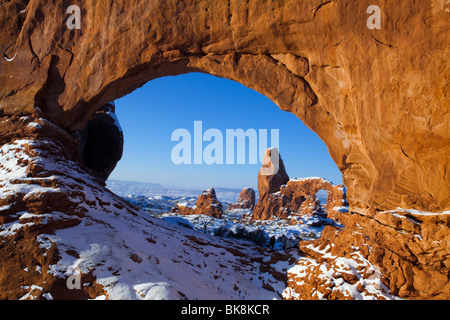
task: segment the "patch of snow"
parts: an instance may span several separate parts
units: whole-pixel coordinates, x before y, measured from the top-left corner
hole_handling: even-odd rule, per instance
[[[4,59],[8,62],[12,62],[16,57],[18,52],[16,52],[14,56],[12,58],[8,58],[6,55],[5,53],[4,55]]]

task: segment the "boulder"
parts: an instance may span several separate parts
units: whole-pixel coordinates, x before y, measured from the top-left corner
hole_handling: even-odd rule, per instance
[[[124,139],[123,133],[115,113],[115,104],[112,102],[101,107],[94,115],[92,119],[88,122],[83,130],[75,134],[79,139],[79,155],[82,164],[96,172],[99,177],[106,181],[118,162],[122,158]]]

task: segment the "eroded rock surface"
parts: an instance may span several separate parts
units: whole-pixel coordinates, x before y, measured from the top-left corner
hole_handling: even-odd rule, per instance
[[[351,207],[390,210],[398,207],[437,212],[450,208],[448,169],[449,149],[448,77],[449,69],[446,56],[449,12],[445,1],[407,1],[395,6],[386,0],[379,4],[383,15],[381,29],[367,29],[367,12],[371,2],[346,0],[328,1],[323,0],[268,2],[242,0],[212,3],[206,1],[170,3],[164,0],[154,1],[150,4],[139,1],[113,2],[79,2],[82,12],[81,29],[68,30],[66,8],[43,0],[13,0],[2,4],[0,23],[3,31],[0,37],[0,108],[3,115],[36,115],[51,121],[72,132],[82,129],[99,107],[130,92],[151,79],[194,71],[200,71],[237,81],[269,97],[282,109],[294,113],[324,141],[342,173]]]
[[[392,293],[404,298],[449,298],[448,212],[450,205],[448,163],[450,158],[448,37],[449,8],[447,1],[380,1],[382,16],[381,29],[368,30],[366,9],[374,3],[367,0],[257,1],[253,0],[219,1],[78,1],[82,11],[81,30],[66,28],[67,10],[60,3],[41,0],[12,0],[0,4],[0,143],[2,150],[1,187],[2,253],[2,298],[18,298],[35,291],[50,293],[56,298],[70,294],[58,278],[43,272],[62,259],[73,263],[82,251],[95,253],[96,248],[81,248],[77,255],[70,246],[70,238],[46,238],[55,227],[54,219],[60,229],[84,221],[85,230],[99,222],[97,212],[134,216],[131,209],[106,190],[102,181],[79,163],[72,134],[82,129],[100,107],[159,77],[199,71],[237,81],[267,96],[283,110],[293,112],[324,141],[342,173],[350,209],[335,216],[346,228],[327,232],[317,243],[301,244],[301,249],[315,260],[295,274],[311,286],[327,276],[332,282],[325,281],[319,295],[308,289],[296,291],[300,280],[289,286],[303,298],[352,296],[333,293],[334,278],[355,285],[358,291],[368,292],[366,278],[335,277],[318,262],[334,259],[333,267],[338,270],[339,257],[363,257],[360,273],[372,270],[366,262],[375,265],[382,274],[380,278]],[[105,281],[103,285],[84,292],[82,297],[93,297],[108,289]],[[181,297],[173,288],[166,288],[167,297]],[[83,273],[91,276],[95,273],[86,262]],[[146,296],[151,288],[138,287],[140,294]],[[52,243],[57,243],[65,253],[56,250]],[[37,220],[38,228],[25,221]],[[91,215],[86,222],[82,215]]]

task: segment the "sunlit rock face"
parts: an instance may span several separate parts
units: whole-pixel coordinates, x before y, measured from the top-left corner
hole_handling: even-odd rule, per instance
[[[368,255],[388,279],[390,291],[403,297],[448,297],[448,220],[450,180],[447,173],[449,158],[448,68],[447,57],[448,5],[443,1],[404,1],[400,4],[384,0],[379,3],[382,18],[380,29],[369,29],[367,25],[369,1],[275,1],[187,2],[149,1],[98,2],[81,1],[81,29],[68,29],[66,22],[69,16],[60,4],[41,0],[13,0],[2,4],[0,15],[0,145],[4,147],[2,189],[19,184],[25,187],[2,193],[2,220],[10,224],[24,209],[53,215],[55,211],[78,213],[78,198],[93,206],[96,200],[107,209],[117,201],[100,202],[105,187],[97,178],[76,181],[77,186],[63,177],[70,175],[64,168],[43,167],[41,159],[73,160],[71,167],[75,172],[91,170],[79,165],[78,146],[72,134],[83,129],[100,107],[158,77],[199,71],[237,81],[267,96],[283,110],[293,112],[324,141],[343,176],[350,213],[342,213],[340,220],[348,222],[346,231],[333,233],[328,239],[335,255],[347,253],[336,249],[339,243],[361,244],[356,232],[363,234],[374,250],[381,247],[383,253]],[[12,174],[10,152],[15,153],[23,170],[19,178]],[[87,184],[98,191],[76,198],[67,194],[78,194]],[[420,225],[420,230],[406,228],[403,222],[412,220]],[[20,246],[14,249],[15,256],[26,255],[30,250]],[[37,193],[26,190],[26,184],[38,184],[42,189]],[[404,210],[413,215],[403,219],[395,215]],[[36,235],[48,232],[38,227]],[[1,259],[13,256],[9,253]]]
[[[233,204],[229,204],[227,208],[228,210],[237,209],[253,209],[255,205],[256,199],[256,195],[254,189],[250,188],[244,188],[241,192],[236,203]]]

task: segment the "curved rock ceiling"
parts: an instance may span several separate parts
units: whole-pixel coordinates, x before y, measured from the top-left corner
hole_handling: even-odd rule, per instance
[[[3,182],[13,191],[17,184],[39,183],[44,191],[52,187],[60,191],[33,195],[8,193],[1,200],[1,224],[15,220],[14,214],[25,209],[37,214],[68,208],[81,217],[106,193],[104,186],[92,178],[72,181],[68,167],[81,173],[76,162],[66,160],[76,158],[76,146],[70,134],[83,128],[99,107],[130,92],[155,78],[191,72],[203,72],[237,81],[267,96],[282,109],[294,113],[324,141],[342,173],[351,213],[338,213],[345,230],[326,229],[320,243],[322,248],[330,248],[332,257],[351,256],[353,248],[361,248],[364,259],[380,267],[392,293],[407,298],[448,298],[449,260],[448,256],[449,228],[448,214],[439,214],[450,208],[450,180],[447,173],[450,156],[449,103],[449,1],[435,0],[376,1],[381,9],[381,29],[369,29],[367,8],[374,3],[367,0],[285,0],[232,0],[224,1],[202,0],[191,1],[161,0],[74,1],[81,9],[81,29],[68,29],[66,22],[70,16],[61,1],[33,0],[0,1],[0,145],[6,145],[5,157],[15,150],[25,158],[16,160],[24,177]],[[29,254],[20,243],[34,240],[44,227],[25,234],[19,244],[5,247],[7,254],[1,257],[12,270],[23,269],[19,257]],[[85,184],[94,189],[97,198],[82,205],[66,195],[83,190]],[[311,269],[309,287],[314,287],[321,278],[320,265],[304,266]],[[3,285],[5,295],[24,283],[22,270],[15,281]],[[44,167],[40,158],[58,162],[57,171]],[[402,209],[417,209],[438,214],[404,214]],[[322,251],[313,252],[307,242],[299,247],[313,257]],[[117,199],[110,196],[117,209],[125,207]],[[16,140],[24,137],[36,139],[35,143]],[[14,175],[7,167],[1,168],[9,177]],[[298,282],[293,281],[290,288],[295,291]],[[298,288],[308,298],[309,291]],[[38,137],[49,137],[47,143]],[[37,177],[31,182],[25,176]]]
[[[2,115],[37,115],[55,122],[69,131],[80,129],[100,105],[125,95],[150,80],[162,76],[198,71],[234,80],[258,91],[273,100],[280,108],[294,113],[324,141],[342,173],[351,206],[355,208],[393,209],[399,207],[436,211],[448,209],[450,201],[447,167],[449,157],[448,70],[448,9],[442,1],[407,1],[400,6],[389,1],[381,1],[382,15],[382,29],[367,29],[369,1],[158,1],[144,2],[140,1],[82,2],[81,29],[68,29],[66,23],[69,16],[58,2],[32,1],[10,1],[2,5],[0,47],[3,57],[0,63],[0,101]],[[17,10],[28,4],[25,11]]]

